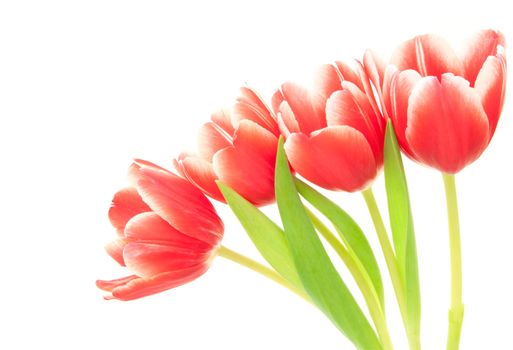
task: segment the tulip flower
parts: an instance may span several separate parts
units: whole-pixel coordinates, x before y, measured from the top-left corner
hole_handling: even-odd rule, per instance
[[[495,131],[503,104],[506,81],[506,61],[504,53],[505,40],[501,33],[486,29],[472,38],[460,58],[444,40],[433,35],[419,36],[404,43],[397,48],[390,61],[397,69],[390,80],[389,95],[391,110],[391,116],[401,147],[410,158],[449,174],[457,173],[478,158],[487,147]]]
[[[149,162],[138,160],[130,167],[129,176],[134,186],[122,190],[115,194],[109,213],[109,219],[118,232],[118,238],[106,246],[106,250],[113,259],[130,270],[133,274],[122,278],[108,281],[98,280],[96,286],[110,293],[105,299],[130,300],[161,292],[181,285],[196,279],[207,270],[220,245],[224,230],[223,224],[212,205],[202,192],[185,180],[172,173]]]
[[[175,167],[180,174],[212,198],[224,202],[224,199],[215,182],[219,180],[233,189],[253,204],[260,206],[272,203],[274,199],[274,170],[277,144],[280,133],[273,113],[252,89],[243,86],[241,93],[233,108],[221,110],[213,114],[210,122],[203,125],[198,136],[198,154],[192,154],[182,153],[175,161]]]
[[[459,57],[443,39],[433,35],[426,35],[413,38],[400,45],[391,58],[391,62],[396,68],[388,69],[388,73],[395,69],[385,87],[389,95],[384,98],[389,101],[392,119],[398,140],[403,150],[410,158],[441,171],[444,179],[448,217],[451,264],[451,299],[447,345],[448,350],[458,350],[464,311],[462,299],[462,271],[460,230],[455,180],[454,175],[477,159],[487,147],[494,133],[502,110],[506,83],[506,61],[504,53],[505,39],[501,33],[491,30],[484,30],[475,35]]]
[[[301,175],[310,181],[324,188],[352,192],[365,189],[376,176],[383,163],[384,120],[377,104],[374,99],[368,78],[361,64],[357,61],[355,70],[343,63],[337,61],[337,65],[323,65],[319,71],[315,83],[310,90],[294,83],[286,81],[274,95],[272,103],[282,134],[286,136],[285,150],[292,167]]]

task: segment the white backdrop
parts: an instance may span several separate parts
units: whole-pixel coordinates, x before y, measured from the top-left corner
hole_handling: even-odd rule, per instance
[[[501,29],[512,42],[513,30],[505,1],[489,0],[485,2],[413,1],[248,1],[17,1],[0,3],[0,219],[0,349],[7,349],[288,349],[351,349],[350,345],[319,312],[282,288],[219,257],[205,276],[190,284],[155,296],[131,302],[105,301],[94,283],[97,278],[110,279],[126,274],[103,252],[103,245],[115,236],[106,215],[113,192],[126,184],[125,173],[132,157],[141,157],[168,166],[181,150],[193,147],[197,128],[208,119],[211,111],[232,101],[240,85],[246,82],[268,96],[285,79],[302,79],[318,65],[336,59],[360,58],[365,48],[372,47],[386,55],[399,42],[419,33],[432,32],[460,38],[485,27]],[[457,176],[462,224],[465,316],[462,349],[511,349],[513,243],[511,222],[513,125],[511,93],[507,94],[505,110],[493,142],[480,160]],[[442,179],[437,172],[406,162],[416,223],[423,301],[423,348],[441,350],[445,345],[446,311],[449,301],[448,249]],[[333,195],[361,224],[383,262],[361,195],[337,194]],[[224,244],[254,257],[258,257],[239,225],[222,205],[217,206],[227,226]],[[381,271],[387,284],[388,316],[397,349],[406,349],[402,327],[384,263]],[[383,177],[376,181],[375,190],[384,210]]]

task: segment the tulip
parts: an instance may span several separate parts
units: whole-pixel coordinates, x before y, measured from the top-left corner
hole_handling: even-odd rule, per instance
[[[274,199],[274,171],[278,138],[280,134],[274,114],[251,88],[243,87],[241,93],[233,108],[220,110],[212,115],[211,121],[203,125],[198,135],[198,154],[183,153],[174,161],[175,167],[180,174],[212,198],[224,202],[224,199],[216,184],[217,179],[233,189],[246,199],[256,205],[260,206],[272,203]]]
[[[391,59],[394,68],[387,69],[389,78],[384,84],[383,91],[387,91],[384,98],[390,107],[390,114],[400,144],[403,150],[410,158],[441,171],[443,175],[448,213],[451,279],[451,302],[449,310],[449,323],[447,341],[447,350],[458,350],[463,317],[461,240],[455,180],[454,175],[477,159],[487,147],[495,131],[503,105],[506,81],[506,61],[504,53],[505,39],[501,33],[491,30],[485,30],[480,32],[471,39],[461,55],[457,55],[443,39],[433,35],[419,36],[405,42],[397,48]]]
[[[104,298],[111,299],[130,300],[161,292],[181,285],[196,279],[207,270],[220,245],[224,230],[223,224],[212,205],[202,192],[185,180],[166,170],[146,161],[138,160],[130,168],[129,175],[133,186],[115,193],[109,212],[109,219],[118,232],[118,238],[106,246],[106,250],[113,259],[130,270],[133,274],[129,276],[109,281],[99,280],[96,286],[110,293]]]
[[[506,61],[504,53],[505,40],[500,32],[486,30],[480,32],[472,38],[461,56],[457,55],[443,39],[433,35],[420,36],[405,42],[397,48],[390,61],[397,68],[390,79],[389,94],[385,99],[389,99],[391,107],[391,116],[398,140],[403,150],[410,158],[449,174],[455,174],[477,159],[487,147],[495,131],[502,110],[506,81]]]
[[[286,138],[285,149],[292,167],[301,175],[310,181],[326,189],[352,192],[365,189],[376,176],[383,163],[384,120],[372,92],[368,77],[360,63],[356,62],[355,70],[340,61],[335,65],[322,65],[312,88],[308,89],[291,82],[284,83],[274,95],[272,105],[278,119],[278,124],[282,133]]]

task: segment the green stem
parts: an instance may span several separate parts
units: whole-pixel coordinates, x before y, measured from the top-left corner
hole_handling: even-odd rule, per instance
[[[254,271],[267,278],[277,283],[293,292],[310,303],[311,301],[307,294],[303,291],[297,288],[290,283],[275,271],[274,270],[259,263],[222,245],[217,251],[218,255],[225,258]]]
[[[393,348],[386,321],[378,296],[369,278],[362,273],[362,268],[340,241],[331,231],[310,209],[305,206],[306,211],[317,230],[331,246],[339,256],[352,275],[360,290],[366,302],[368,309],[381,341],[384,350],[392,350]]]
[[[464,306],[462,302],[462,269],[461,246],[459,217],[457,200],[456,187],[454,175],[448,174],[443,174],[444,185],[445,187],[449,232],[450,252],[451,274],[451,303],[449,311],[449,320],[447,344],[447,350],[455,350],[459,349],[460,336],[464,312]]]
[[[411,350],[415,350],[420,349],[420,338],[416,331],[411,333],[408,318],[405,291],[405,287],[402,281],[394,251],[392,246],[384,223],[371,188],[363,191],[362,192],[374,225],[390,276],[405,329],[407,334],[409,345]]]

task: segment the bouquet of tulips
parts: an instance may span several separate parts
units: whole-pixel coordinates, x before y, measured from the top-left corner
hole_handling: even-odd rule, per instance
[[[492,30],[483,30],[472,37],[463,51],[457,54],[444,39],[434,35],[423,35],[401,43],[387,63],[370,50],[364,53],[363,60],[350,64],[338,62],[321,66],[312,85],[308,87],[286,81],[277,90],[268,105],[252,88],[243,87],[233,106],[215,112],[199,132],[197,153],[183,153],[176,157],[173,164],[177,174],[144,160],[135,160],[129,169],[129,186],[115,193],[108,216],[117,233],[117,238],[105,247],[110,256],[132,272],[129,276],[113,280],[98,280],[97,286],[107,292],[106,299],[132,300],[168,290],[193,280],[205,273],[215,258],[220,256],[242,265],[282,285],[322,311],[356,348],[364,350],[394,349],[386,320],[383,276],[366,234],[347,212],[311,185],[334,191],[361,192],[368,207],[400,312],[410,349],[421,349],[421,300],[414,223],[402,155],[441,172],[445,187],[449,230],[451,293],[448,322],[447,349],[458,349],[463,318],[461,250],[455,175],[479,157],[490,143],[500,117],[505,94],[506,76],[505,41],[502,33]],[[263,265],[222,245],[224,225],[208,198],[228,204],[267,264]],[[389,217],[386,225],[372,191],[372,183],[383,169]],[[326,251],[327,244],[338,256],[359,289],[349,290]],[[274,222],[258,208],[276,203],[282,222]],[[358,293],[366,305],[359,305],[354,296]]]

